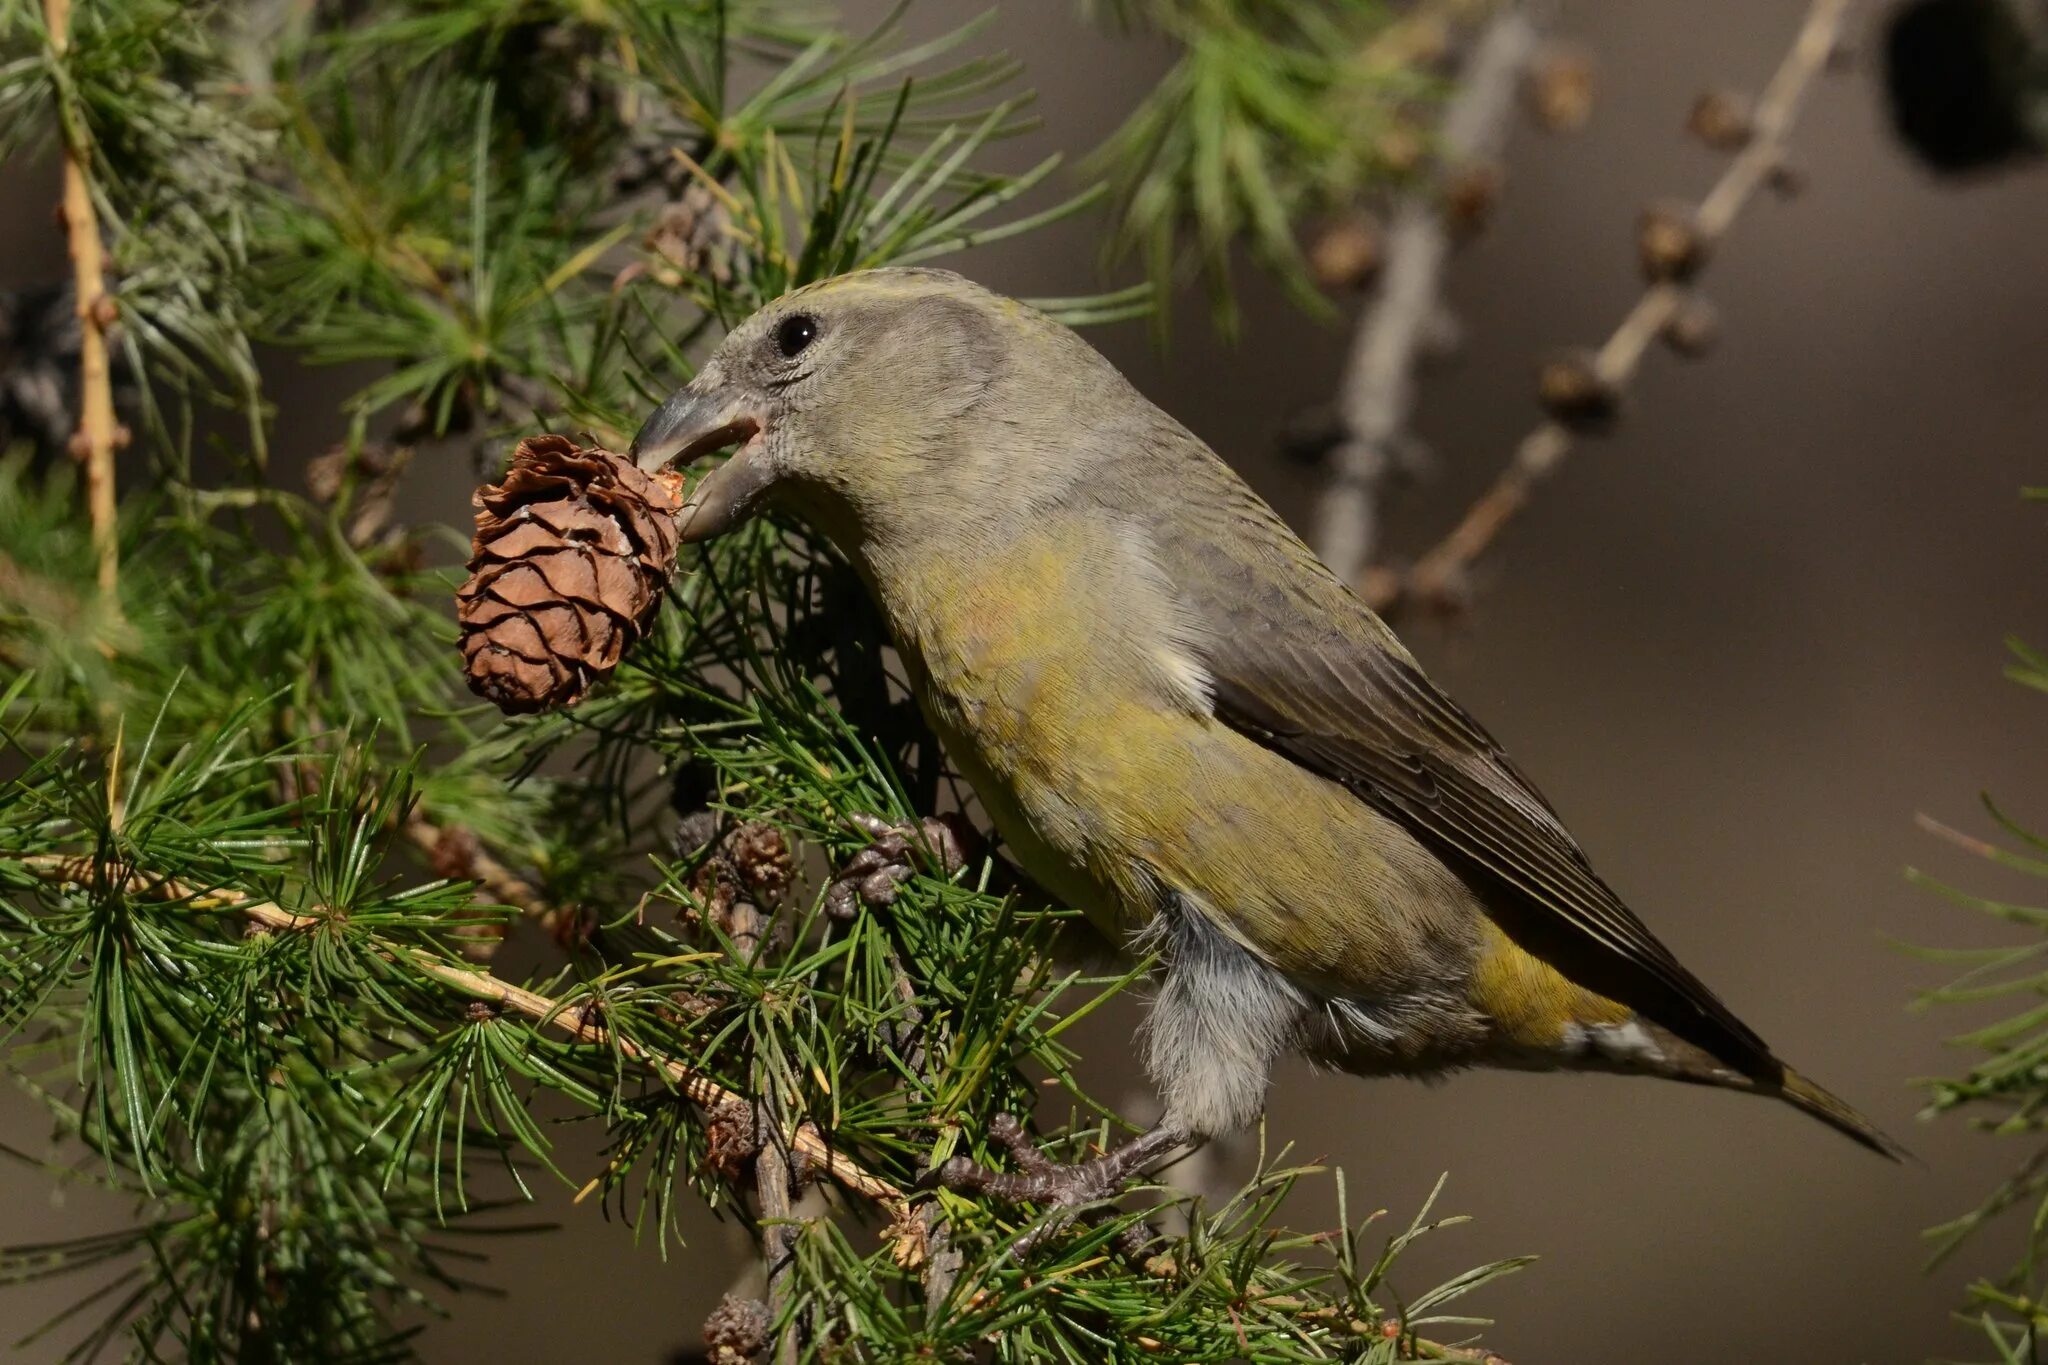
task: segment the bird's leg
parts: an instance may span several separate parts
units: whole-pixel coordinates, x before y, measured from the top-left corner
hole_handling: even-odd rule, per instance
[[[990,1123],[989,1136],[1007,1151],[1019,1169],[1014,1172],[993,1171],[964,1156],[955,1156],[940,1166],[931,1178],[935,1184],[960,1192],[991,1194],[1007,1202],[1027,1202],[1070,1207],[1097,1201],[1116,1193],[1127,1181],[1159,1158],[1190,1141],[1188,1135],[1177,1127],[1161,1124],[1123,1143],[1100,1156],[1070,1164],[1054,1163],[1030,1142],[1021,1122],[1010,1114],[998,1114]]]

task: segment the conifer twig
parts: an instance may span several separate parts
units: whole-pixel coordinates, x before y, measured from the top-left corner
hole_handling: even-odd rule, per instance
[[[775,1338],[772,1365],[796,1365],[800,1343],[795,1325],[784,1320],[790,1300],[791,1273],[794,1268],[795,1235],[788,1139],[784,1133],[781,1110],[770,1083],[764,1085],[752,1111],[758,1149],[753,1158],[753,1174],[760,1221],[760,1242],[766,1277],[766,1300],[770,1322],[779,1329]],[[739,900],[730,908],[730,939],[750,959],[767,937],[766,916],[751,901]],[[799,1128],[798,1140],[809,1134],[808,1126]]]
[[[778,1107],[765,1097],[754,1106],[755,1122],[763,1143],[754,1160],[754,1178],[761,1222],[761,1245],[766,1274],[766,1298],[771,1322],[780,1326],[772,1359],[775,1365],[796,1365],[800,1340],[794,1324],[783,1320],[790,1301],[796,1229],[790,1224],[793,1217],[789,1155],[780,1129]],[[914,1219],[910,1226],[923,1227]]]
[[[1574,445],[1572,429],[1554,417],[1544,419],[1521,440],[1507,465],[1451,531],[1404,573],[1383,567],[1366,571],[1359,591],[1375,609],[1386,611],[1413,600],[1437,605],[1456,601],[1467,573],[1529,501],[1536,486],[1559,467]],[[1809,89],[1836,50],[1852,0],[1813,0],[1791,46],[1755,108],[1751,140],[1734,156],[1695,213],[1692,226],[1703,245],[1717,242],[1754,195],[1783,164],[1787,142]],[[1634,377],[1650,344],[1664,332],[1688,301],[1687,284],[1667,279],[1651,283],[1593,358],[1593,372],[1609,391],[1617,394]]]
[[[118,584],[118,546],[114,459],[118,439],[106,332],[117,313],[112,297],[106,292],[104,250],[85,166],[90,154],[80,122],[82,116],[60,92],[63,163],[62,215],[73,266],[77,313],[81,329],[80,371],[81,397],[80,423],[71,452],[85,464],[89,516],[100,591],[110,595]],[[72,0],[42,0],[49,44],[54,58],[61,63],[70,48]]]
[[[376,938],[374,949],[388,960],[402,961],[440,982],[567,1033],[576,1042],[614,1046],[623,1055],[663,1075],[689,1100],[707,1111],[738,1103],[751,1109],[752,1102],[681,1061],[660,1054],[604,1029],[589,1010],[567,1005],[498,978],[481,968],[433,958]],[[193,889],[177,881],[117,862],[98,862],[86,855],[42,854],[13,859],[45,884],[87,888],[101,881],[135,879],[156,899],[190,902],[195,908],[232,910],[274,932],[312,928],[326,918],[319,911],[299,913],[233,889]],[[914,1265],[921,1257],[920,1228],[904,1192],[831,1146],[813,1125],[804,1124],[788,1139],[790,1147],[845,1188],[877,1204],[892,1220],[887,1235],[893,1239],[899,1262]]]

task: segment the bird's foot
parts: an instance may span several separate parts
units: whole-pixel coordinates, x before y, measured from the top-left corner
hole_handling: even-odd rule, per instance
[[[930,1182],[959,1192],[991,1194],[1002,1200],[1072,1207],[1095,1202],[1115,1194],[1134,1174],[1186,1140],[1178,1131],[1158,1126],[1094,1158],[1070,1164],[1055,1163],[1033,1145],[1019,1120],[1008,1113],[995,1115],[988,1136],[1007,1151],[1019,1170],[1012,1172],[992,1170],[964,1156],[953,1157],[934,1171]]]
[[[826,892],[825,908],[834,918],[851,919],[861,905],[883,908],[895,902],[899,884],[911,877],[920,861],[943,877],[950,877],[968,863],[974,835],[972,829],[956,815],[927,816],[915,826],[894,826],[877,816],[864,814],[852,817],[853,824],[872,841],[844,864]]]
[[[988,1135],[1009,1154],[1016,1171],[995,1171],[964,1156],[953,1157],[928,1174],[923,1183],[963,1193],[991,1195],[1006,1202],[1027,1202],[1047,1206],[1059,1212],[1019,1241],[1012,1250],[1020,1256],[1073,1220],[1083,1207],[1110,1198],[1154,1162],[1189,1141],[1185,1132],[1162,1124],[1096,1157],[1067,1165],[1052,1161],[1030,1141],[1021,1122],[1010,1114],[998,1114],[991,1122]],[[1136,1259],[1153,1236],[1144,1223],[1127,1228],[1118,1238],[1119,1248]]]

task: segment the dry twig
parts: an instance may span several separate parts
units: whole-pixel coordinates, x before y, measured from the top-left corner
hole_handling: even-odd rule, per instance
[[[1528,502],[1536,485],[1556,471],[1573,446],[1573,430],[1555,417],[1547,417],[1520,442],[1508,464],[1452,530],[1404,574],[1383,568],[1369,570],[1359,588],[1370,604],[1383,612],[1414,601],[1443,606],[1458,602],[1469,570]],[[1811,85],[1836,51],[1851,0],[1813,0],[1791,47],[1753,111],[1750,137],[1692,216],[1691,226],[1707,249],[1719,240],[1754,194],[1782,170],[1789,136]],[[1648,348],[1683,312],[1691,297],[1681,279],[1655,279],[1592,359],[1594,372],[1609,392],[1618,393],[1635,375]]]
[[[67,104],[60,120],[64,135],[62,218],[72,259],[81,332],[81,415],[72,453],[84,463],[91,530],[97,562],[97,581],[102,593],[113,594],[118,581],[118,546],[114,456],[121,435],[114,411],[107,333],[118,311],[106,289],[104,249],[86,170],[90,152],[79,112]],[[44,0],[43,9],[52,57],[61,63],[70,48],[71,0]]]

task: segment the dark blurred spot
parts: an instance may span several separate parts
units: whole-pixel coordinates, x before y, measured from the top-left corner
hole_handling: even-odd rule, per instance
[[[2039,154],[2042,147],[2026,116],[2029,103],[2041,100],[2044,86],[2041,57],[2029,29],[2013,5],[2035,0],[1913,0],[1894,11],[1886,32],[1884,63],[1885,92],[1893,125],[1900,139],[1931,169],[1950,175],[1986,170]]]

